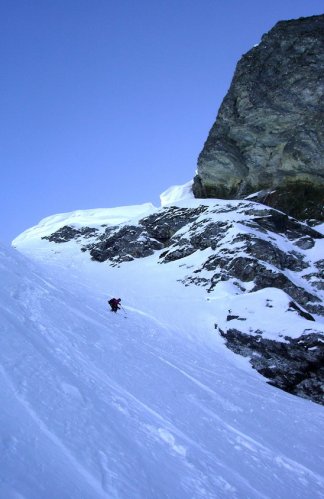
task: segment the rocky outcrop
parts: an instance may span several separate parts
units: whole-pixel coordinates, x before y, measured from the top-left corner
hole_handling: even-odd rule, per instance
[[[78,239],[82,237],[85,238],[89,238],[93,236],[98,232],[98,228],[83,227],[79,229],[69,226],[64,226],[49,236],[45,236],[41,239],[45,239],[51,242],[62,243],[70,241],[74,239]]]
[[[284,342],[267,339],[262,337],[262,331],[255,335],[248,335],[230,327],[227,331],[220,330],[220,334],[226,339],[226,345],[234,352],[250,359],[251,366],[268,379],[270,384],[288,392],[324,405],[324,336],[313,331],[310,335],[306,333],[298,338],[285,337]]]
[[[313,218],[323,220],[324,178],[324,15],[279,22],[273,29],[262,37],[262,42],[242,57],[237,66],[233,80],[198,160],[198,171],[194,181],[193,191],[197,198],[243,198],[251,193],[258,192],[258,201],[283,210],[287,213],[301,219]]]
[[[100,236],[96,242],[82,247],[82,251],[88,250],[93,260],[101,262],[109,260],[115,264],[125,261],[130,261],[136,258],[142,258],[153,254],[155,250],[160,250],[163,246],[159,241],[152,237],[140,226],[129,226],[127,225],[120,228],[115,227],[106,229],[104,234]]]
[[[307,250],[312,250],[317,240],[324,238],[320,233],[308,226],[293,219],[282,213],[255,203],[244,201],[240,202],[234,201],[209,207],[201,205],[196,208],[187,208],[173,207],[164,208],[140,220],[137,225],[108,226],[97,229],[89,227],[76,228],[67,226],[44,238],[51,242],[62,243],[74,240],[79,244],[81,251],[89,253],[92,259],[101,262],[106,262],[114,266],[139,258],[147,257],[159,251],[158,260],[160,264],[184,260],[194,254],[194,265],[190,266],[191,271],[181,280],[184,284],[202,286],[211,294],[221,281],[232,281],[241,292],[257,291],[267,287],[276,287],[283,290],[307,310],[312,313],[324,314],[320,293],[323,285],[323,264],[321,260],[310,263],[307,258]]]
[[[317,230],[274,209],[252,201],[219,201],[197,204],[193,207],[181,207],[173,206],[162,208],[135,222],[116,225],[98,225],[94,227],[82,227],[66,225],[42,238],[52,245],[74,244],[93,260],[117,267],[135,259],[153,256],[155,263],[161,265],[175,264],[179,281],[186,286],[199,286],[206,290],[211,301],[224,286],[230,288],[233,296],[237,296],[237,300],[254,295],[251,301],[224,316],[221,324],[218,316],[219,332],[225,339],[227,346],[235,352],[250,358],[252,366],[271,381],[274,386],[323,404],[323,362],[324,328],[319,328],[317,315],[324,315],[323,299],[324,284],[324,261],[320,258],[323,236]],[[292,319],[292,314],[298,314],[309,326]],[[240,316],[241,311],[248,311],[249,316]],[[286,323],[293,325],[287,334]],[[289,303],[286,316],[282,309]],[[258,303],[254,302],[256,294],[260,296]],[[276,291],[280,295],[274,299]],[[275,333],[276,339],[270,338]]]
[[[90,253],[92,259],[100,262],[109,261],[111,265],[115,265],[138,258],[143,258],[152,255],[155,251],[160,250],[169,245],[172,239],[174,234],[189,223],[197,219],[203,212],[207,210],[207,206],[200,206],[196,208],[185,208],[171,207],[160,211],[145,218],[141,219],[137,225],[110,226],[101,231],[97,228],[85,227],[77,228],[69,226],[64,226],[53,233],[41,238],[51,242],[58,243],[64,243],[73,240],[77,241],[80,245],[81,251]]]

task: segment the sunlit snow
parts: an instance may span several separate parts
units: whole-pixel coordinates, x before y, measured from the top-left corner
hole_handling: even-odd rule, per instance
[[[152,204],[111,210],[94,210],[50,217],[16,239],[14,244],[20,252],[29,255],[30,260],[13,249],[0,247],[1,297],[0,303],[1,325],[0,371],[1,381],[0,444],[0,499],[40,499],[119,498],[123,499],[252,498],[312,499],[324,497],[324,414],[322,406],[286,393],[267,384],[265,379],[250,367],[248,360],[235,355],[225,347],[215,325],[224,325],[229,310],[248,315],[250,327],[261,321],[268,335],[292,334],[302,318],[291,312],[290,320],[285,319],[287,296],[279,290],[265,290],[247,295],[235,294],[231,283],[220,283],[212,295],[197,286],[184,286],[180,281],[189,269],[177,261],[159,266],[156,255],[112,267],[105,263],[92,262],[73,241],[60,245],[39,239],[67,223],[93,226],[134,220],[155,210]],[[108,310],[107,299],[113,296],[121,297],[123,308],[116,315]],[[186,265],[194,265],[196,256],[191,254]],[[265,308],[268,300],[272,300],[273,307]],[[271,327],[280,322],[280,331]]]
[[[160,195],[161,207],[177,203],[180,201],[186,201],[194,198],[192,190],[193,181],[192,180],[182,185],[178,185],[170,187]]]

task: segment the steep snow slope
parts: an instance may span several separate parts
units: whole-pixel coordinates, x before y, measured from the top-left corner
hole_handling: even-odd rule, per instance
[[[214,323],[224,319],[234,298],[231,283],[224,283],[210,298],[202,288],[181,284],[188,270],[177,261],[158,266],[156,255],[112,267],[105,263],[94,262],[72,241],[59,246],[42,240],[31,231],[15,241],[18,248],[33,257],[33,264],[13,250],[1,248],[1,326],[0,373],[2,378],[0,439],[2,450],[0,456],[0,498],[135,498],[141,499],[162,498],[319,498],[324,496],[324,414],[322,406],[288,394],[266,384],[263,378],[250,368],[247,361],[228,351],[214,327]],[[108,310],[105,300],[114,294],[122,297],[124,310],[115,315]],[[267,299],[258,293],[250,296],[249,306],[257,305]],[[294,314],[291,322],[303,320]],[[129,218],[139,216],[131,210]],[[274,313],[281,314],[279,305]]]

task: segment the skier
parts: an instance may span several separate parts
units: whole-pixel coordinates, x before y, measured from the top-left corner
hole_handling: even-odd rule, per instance
[[[120,298],[116,299],[117,298],[113,298],[109,300],[108,299],[108,303],[111,307],[111,311],[116,312],[121,308],[120,305],[121,300]]]

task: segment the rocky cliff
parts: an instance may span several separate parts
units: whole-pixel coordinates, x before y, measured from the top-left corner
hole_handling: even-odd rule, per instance
[[[257,200],[280,209],[300,219],[323,219],[324,179],[324,15],[280,22],[262,38],[262,42],[242,57],[237,66],[231,86],[224,100],[198,160],[198,170],[194,182],[193,190],[196,198],[242,198],[258,191]]]

